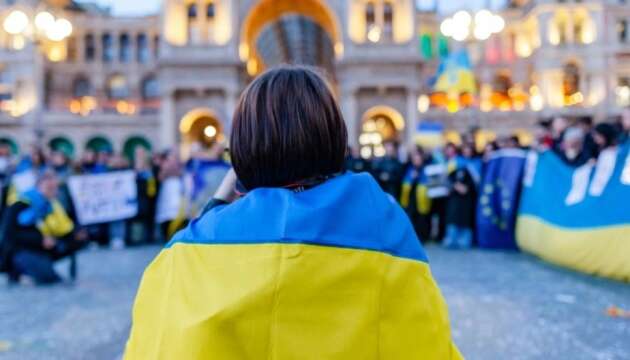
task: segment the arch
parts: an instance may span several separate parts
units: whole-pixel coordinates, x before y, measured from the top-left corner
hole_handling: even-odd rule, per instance
[[[401,131],[404,129],[405,125],[404,117],[398,111],[391,107],[383,105],[379,105],[371,108],[367,110],[364,114],[362,118],[362,122],[364,122],[368,119],[380,115],[384,115],[391,119],[397,131]]]
[[[74,145],[71,140],[64,136],[58,136],[51,139],[48,144],[49,148],[54,151],[58,151],[64,154],[69,158],[73,158],[75,154],[75,149]]]
[[[359,137],[359,143],[361,147],[361,157],[366,158],[374,156],[379,157],[385,155],[384,143],[388,141],[399,141],[401,132],[404,128],[404,120],[401,114],[393,108],[386,106],[376,106],[367,110],[364,114],[362,118],[361,134]]]
[[[223,132],[223,126],[219,118],[213,110],[204,108],[198,108],[190,111],[182,117],[179,126],[180,135],[182,136],[182,142],[189,145],[193,143],[199,143],[208,147],[217,141],[221,141],[224,137]]]
[[[86,76],[82,75],[78,75],[73,82],[72,89],[72,93],[74,98],[80,98],[92,95],[92,87],[90,81]]]
[[[149,152],[152,150],[151,142],[141,135],[135,135],[128,138],[123,145],[123,154],[128,160],[132,161],[134,157],[134,151],[139,145]]]
[[[11,154],[16,155],[19,153],[19,147],[18,145],[12,138],[8,137],[0,137],[0,145],[5,145],[9,147]]]
[[[96,152],[109,152],[109,153],[113,152],[113,146],[110,140],[104,136],[98,135],[90,138],[85,144],[85,148],[92,150]]]
[[[247,62],[248,72],[253,75],[261,70],[261,61],[255,45],[256,37],[266,25],[279,19],[286,14],[297,14],[305,17],[313,21],[324,29],[333,41],[335,52],[339,57],[343,49],[341,32],[339,22],[335,14],[323,0],[302,0],[298,1],[290,0],[259,0],[249,11],[245,18],[241,27],[239,51],[241,60]]]
[[[158,98],[160,96],[159,87],[159,83],[156,76],[151,74],[144,77],[141,83],[141,95],[144,100],[150,100]]]
[[[106,88],[107,97],[110,99],[127,99],[130,95],[130,90],[127,78],[121,74],[113,74],[107,79]]]

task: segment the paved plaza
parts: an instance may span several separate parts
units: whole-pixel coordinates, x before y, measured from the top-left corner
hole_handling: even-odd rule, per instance
[[[630,285],[589,277],[552,267],[524,254],[482,251],[448,251],[432,246],[428,250],[435,276],[449,304],[455,340],[467,359],[579,359],[630,359],[630,319],[611,318],[604,313],[610,304],[630,310]],[[80,279],[76,285],[38,288],[32,286],[0,287],[0,359],[116,359],[120,357],[129,328],[131,304],[143,269],[158,251],[157,247],[143,247],[125,250],[90,250],[80,255]],[[60,270],[64,271],[65,264],[60,264]]]

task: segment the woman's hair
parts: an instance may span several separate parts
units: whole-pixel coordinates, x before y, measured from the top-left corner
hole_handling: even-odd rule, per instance
[[[282,66],[267,71],[252,81],[241,96],[234,115],[230,144],[231,158],[236,173],[243,186],[249,190],[261,187],[280,187],[316,177],[329,175],[342,171],[347,144],[347,130],[339,108],[327,83],[317,72],[309,68],[300,66]]]

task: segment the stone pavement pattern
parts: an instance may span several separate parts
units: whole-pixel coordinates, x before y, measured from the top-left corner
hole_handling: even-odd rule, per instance
[[[523,254],[481,251],[448,251],[429,246],[428,251],[434,274],[449,304],[455,340],[468,360],[529,359],[615,360],[630,359],[630,320],[615,319],[605,316],[605,308],[612,304],[630,310],[630,285],[589,277],[553,267]],[[142,271],[159,250],[155,246],[120,251],[94,250],[83,253],[80,258],[80,279],[76,285],[38,288],[32,286],[0,287],[0,359],[116,359],[120,357],[129,328],[131,305]]]

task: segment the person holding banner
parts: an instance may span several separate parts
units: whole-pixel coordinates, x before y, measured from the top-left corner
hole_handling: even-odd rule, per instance
[[[330,89],[321,76],[309,68],[286,66],[269,70],[251,82],[241,97],[234,116],[230,147],[234,168],[225,178],[212,204],[183,230],[178,233],[145,271],[134,305],[132,326],[124,359],[341,359],[417,359],[458,360],[462,358],[451,337],[447,307],[431,274],[426,255],[407,217],[395,200],[384,192],[370,175],[344,172],[347,132],[340,110]],[[245,194],[239,199],[233,200],[236,188]]]
[[[58,275],[53,266],[55,261],[71,256],[70,276],[74,279],[76,275],[76,265],[74,254],[85,245],[87,234],[82,230],[77,230],[73,222],[67,214],[60,203],[56,200],[59,186],[58,178],[53,171],[45,170],[38,178],[35,188],[21,195],[17,202],[10,207],[4,217],[0,232],[0,239],[3,239],[0,248],[0,269],[9,273],[10,282],[17,282],[23,274],[33,279],[36,284],[49,284],[61,282],[62,278]]]

